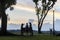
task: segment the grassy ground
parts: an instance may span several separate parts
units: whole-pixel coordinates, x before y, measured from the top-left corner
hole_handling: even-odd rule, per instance
[[[0,36],[0,40],[60,40],[60,36],[56,36],[44,35],[35,35],[33,36]]]

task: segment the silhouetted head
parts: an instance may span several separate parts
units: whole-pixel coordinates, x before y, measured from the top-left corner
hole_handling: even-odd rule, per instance
[[[25,24],[28,25],[28,23]]]
[[[31,22],[28,23],[31,25]]]
[[[21,26],[25,25],[23,24],[22,22]]]

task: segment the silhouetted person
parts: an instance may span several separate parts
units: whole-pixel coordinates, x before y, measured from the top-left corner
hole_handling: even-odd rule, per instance
[[[21,35],[23,35],[23,28],[24,24],[22,22],[21,27]]]
[[[28,23],[26,23],[26,31],[28,34]]]
[[[29,23],[31,35],[33,35],[32,24],[31,22]]]
[[[50,29],[50,34],[52,34],[52,29]]]

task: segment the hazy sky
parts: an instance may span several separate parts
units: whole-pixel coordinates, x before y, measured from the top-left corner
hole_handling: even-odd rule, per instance
[[[24,22],[24,23],[29,21],[29,19],[34,19],[36,23],[37,21],[37,17],[35,11],[35,4],[31,1],[33,0],[17,0],[17,4],[12,6],[15,8],[13,9],[15,10],[11,11],[10,12],[9,7],[6,11],[6,13],[9,14],[10,20],[9,22],[12,23],[19,24]],[[54,7],[55,11],[55,20],[58,20],[56,19],[60,20],[60,0],[57,0],[57,1]],[[51,23],[52,25],[52,21],[53,17],[52,18],[53,14],[52,16],[53,12],[54,11],[49,11],[49,12],[44,22],[45,23]],[[59,26],[59,25],[58,24],[58,26]]]
[[[26,21],[27,22],[27,20],[29,20],[29,19],[34,19],[34,20],[37,20],[36,13],[35,13],[35,10],[34,7],[35,7],[35,4],[33,3],[32,0],[17,0],[17,4],[14,6],[14,10],[13,11],[11,11],[8,8],[6,12],[7,14],[9,14],[9,17],[10,17],[10,22],[14,23],[13,21],[15,21],[15,23],[19,23],[21,21],[21,22],[25,22]],[[60,19],[60,0],[57,0],[56,4],[55,4],[54,9],[55,9],[55,19]],[[49,14],[47,15],[46,20],[48,20],[48,22],[51,22],[52,21],[52,13],[54,12],[50,11]],[[24,21],[24,20],[26,20]],[[23,21],[22,21],[23,20]]]

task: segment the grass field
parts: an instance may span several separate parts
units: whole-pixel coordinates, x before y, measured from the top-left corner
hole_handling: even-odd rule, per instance
[[[0,40],[60,40],[60,36],[56,36],[44,35],[35,35],[33,36],[0,36]]]

